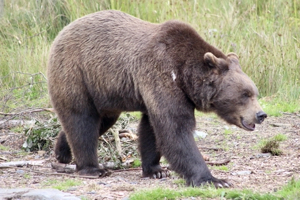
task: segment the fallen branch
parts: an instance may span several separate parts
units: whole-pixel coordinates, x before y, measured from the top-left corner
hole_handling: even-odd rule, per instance
[[[0,112],[0,115],[9,116],[23,115],[26,114],[30,113],[41,112],[46,111],[55,113],[55,110],[52,108],[39,108],[37,109],[27,110],[16,113],[8,113]]]
[[[11,128],[19,126],[30,125],[32,125],[36,122],[33,120],[1,120],[0,123],[0,129]]]
[[[27,165],[36,166],[43,166],[43,164],[44,160],[39,160],[37,161],[16,161],[10,162],[0,163],[0,168],[5,168],[18,167],[29,166]]]

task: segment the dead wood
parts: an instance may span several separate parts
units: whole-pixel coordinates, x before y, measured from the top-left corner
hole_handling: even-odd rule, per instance
[[[0,112],[0,115],[9,116],[25,115],[24,114],[39,112],[46,111],[55,113],[55,110],[52,108],[39,108],[35,109],[31,109],[23,111],[16,113],[8,113]]]
[[[30,165],[33,166],[42,166],[45,160],[39,160],[35,161],[18,161],[8,162],[0,163],[0,168],[4,168],[17,167],[21,167]]]

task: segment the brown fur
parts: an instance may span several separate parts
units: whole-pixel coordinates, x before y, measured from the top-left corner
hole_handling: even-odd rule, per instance
[[[98,168],[97,151],[97,138],[113,125],[122,111],[141,111],[143,115],[139,128],[139,147],[142,159],[143,175],[161,177],[163,172],[159,164],[160,156],[165,156],[174,170],[184,177],[189,185],[200,185],[206,183],[213,183],[217,186],[228,186],[227,182],[213,177],[207,167],[193,139],[195,125],[194,108],[206,112],[215,112],[226,121],[242,128],[250,130],[255,123],[261,123],[266,116],[262,111],[257,101],[258,90],[247,75],[242,72],[235,54],[224,55],[221,51],[205,42],[192,27],[179,21],[170,21],[160,24],[152,24],[118,11],[101,11],[76,20],[64,28],[59,34],[53,43],[50,53],[48,72],[49,91],[52,102],[62,124],[63,130],[60,135],[55,150],[59,162],[69,162],[71,158],[70,149],[75,158],[79,174],[89,175],[102,174],[106,172]]]

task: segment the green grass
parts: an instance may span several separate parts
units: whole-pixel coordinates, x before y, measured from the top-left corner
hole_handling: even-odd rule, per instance
[[[226,171],[226,172],[230,170],[229,169],[228,166],[223,165],[221,166],[213,166],[212,168],[213,170],[217,170]]]
[[[9,147],[5,146],[4,147],[1,143],[0,146],[0,150],[3,151],[8,151],[9,149]]]
[[[280,146],[280,142],[285,141],[289,138],[285,135],[280,133],[271,138],[260,140],[257,145],[255,145],[253,149],[260,149],[262,153],[271,153],[273,155],[281,155],[282,153],[282,152],[279,147]]]
[[[130,195],[130,200],[172,200],[190,197],[201,197],[201,199],[208,199],[212,198],[217,199],[223,199],[246,200],[280,200],[284,199],[288,200],[297,199],[300,193],[300,180],[296,181],[293,177],[290,182],[280,190],[276,192],[262,194],[248,190],[226,189],[215,189],[211,187],[207,187],[193,188],[189,187],[187,188],[181,187],[178,189],[165,189],[159,188],[148,190],[138,191]]]
[[[275,135],[273,138],[274,140],[279,142],[282,141],[286,141],[288,139],[287,135],[279,133],[280,134]]]
[[[288,113],[292,113],[299,112],[300,110],[300,100],[294,99],[295,100],[289,99],[287,99],[283,100],[277,97],[273,98],[268,98],[270,97],[266,98],[260,99],[260,103],[263,109],[268,115],[269,116],[281,116],[284,112]],[[288,95],[287,97],[289,97]]]
[[[259,88],[261,97],[276,95],[278,102],[277,107],[284,112],[292,112],[299,109],[300,90],[299,67],[300,57],[298,49],[300,48],[300,1],[271,0],[265,1],[252,0],[236,1],[232,0],[228,1],[209,0],[201,1],[183,1],[175,0],[169,1],[147,0],[135,0],[131,1],[113,0],[94,1],[82,0],[45,1],[27,0],[15,0],[12,4],[9,0],[5,0],[5,11],[0,20],[0,76],[0,98],[4,100],[1,104],[1,110],[9,112],[20,107],[49,107],[49,102],[47,93],[46,74],[47,58],[50,46],[57,33],[66,25],[77,18],[96,11],[107,9],[118,9],[145,20],[158,23],[171,19],[179,19],[192,25],[205,40],[227,53],[233,51],[239,55],[242,68],[252,78]],[[272,104],[265,109],[273,116]]]
[[[57,189],[63,191],[64,191],[72,187],[81,185],[82,183],[82,181],[73,179],[67,179],[62,181],[57,179],[50,179],[46,181],[42,184],[44,186],[42,187],[47,187]]]

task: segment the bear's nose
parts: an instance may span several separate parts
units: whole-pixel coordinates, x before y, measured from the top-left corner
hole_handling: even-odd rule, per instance
[[[263,122],[266,117],[267,119],[267,114],[264,112],[262,111],[258,111],[260,112],[256,113],[256,118],[259,124]]]

